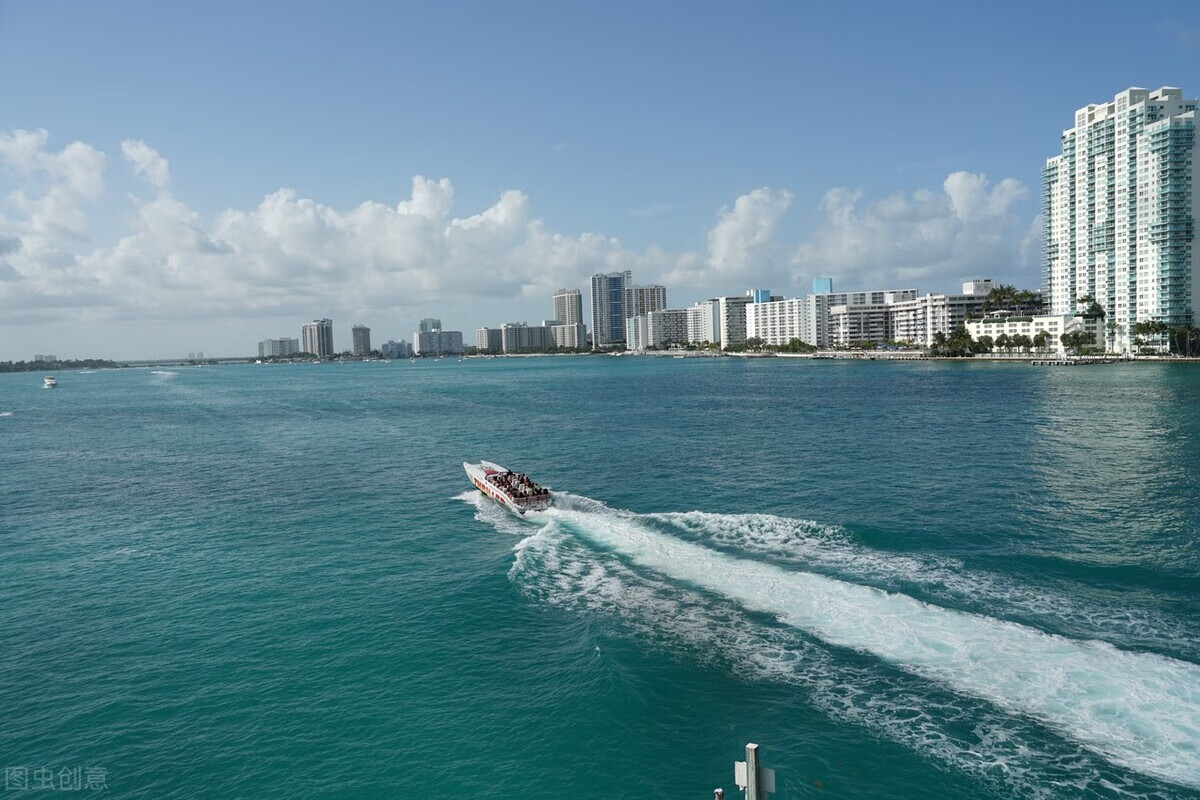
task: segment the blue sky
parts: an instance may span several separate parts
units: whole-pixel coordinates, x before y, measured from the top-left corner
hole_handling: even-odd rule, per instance
[[[47,351],[63,357],[171,357],[198,350],[215,355],[250,354],[260,338],[298,335],[301,322],[326,315],[335,321],[335,346],[348,347],[351,324],[368,324],[374,341],[410,337],[420,317],[436,316],[471,339],[475,327],[548,317],[555,288],[585,286],[590,273],[629,268],[637,283],[664,283],[672,306],[761,286],[789,296],[806,294],[813,276],[832,275],[837,289],[906,288],[944,292],[977,275],[1035,288],[1040,283],[1039,173],[1077,107],[1107,100],[1128,86],[1180,86],[1189,97],[1199,93],[1200,13],[1193,3],[1016,3],[983,7],[959,3],[301,3],[0,2],[0,320],[0,359],[22,360]]]

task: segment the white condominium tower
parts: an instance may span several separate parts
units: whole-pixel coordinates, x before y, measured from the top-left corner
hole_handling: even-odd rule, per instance
[[[557,347],[569,349],[578,349],[585,348],[587,344],[586,329],[583,316],[582,295],[579,289],[561,289],[553,295],[553,323],[545,323],[551,327],[554,342]]]
[[[1180,89],[1165,87],[1152,91],[1133,87],[1117,94],[1111,102],[1089,105],[1075,111],[1074,126],[1062,133],[1062,154],[1048,158],[1043,174],[1043,214],[1044,236],[1043,280],[1049,313],[1056,315],[1081,312],[1080,298],[1093,297],[1105,313],[1108,348],[1129,351],[1137,322],[1162,322],[1170,326],[1195,325],[1200,297],[1200,266],[1193,243],[1198,200],[1196,164],[1196,99],[1184,99]]]
[[[579,289],[561,289],[553,295],[553,307],[554,319],[564,325],[583,324],[582,295]]]
[[[651,312],[666,309],[666,287],[659,285],[650,285],[646,286],[631,286],[627,287],[626,304],[626,311],[627,317],[633,317],[644,316]]]
[[[301,340],[304,351],[321,358],[331,357],[334,353],[333,342],[333,325],[332,320],[326,318],[303,324],[301,331]]]

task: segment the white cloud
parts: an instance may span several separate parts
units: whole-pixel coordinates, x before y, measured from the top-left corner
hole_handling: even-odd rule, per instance
[[[129,227],[112,244],[83,246],[89,211],[103,199],[105,155],[80,141],[53,152],[46,131],[0,133],[0,165],[15,181],[0,215],[0,297],[11,324],[51,317],[63,308],[78,322],[148,318],[184,322],[240,318],[303,319],[334,314],[395,315],[398,308],[453,306],[457,325],[499,324],[504,318],[481,317],[473,308],[521,319],[521,308],[549,308],[549,296],[560,287],[585,287],[591,273],[631,269],[639,283],[664,282],[672,305],[683,305],[696,298],[766,286],[784,291],[806,286],[808,276],[832,274],[841,286],[946,288],[945,283],[970,274],[1008,275],[1003,266],[1036,258],[1038,227],[1014,214],[1027,189],[1012,179],[990,186],[983,175],[952,173],[940,188],[883,198],[865,205],[862,191],[839,188],[827,192],[820,206],[822,225],[809,240],[797,246],[779,241],[779,231],[794,200],[791,191],[767,187],[752,190],[718,212],[707,234],[705,252],[669,252],[653,246],[637,250],[602,232],[570,236],[548,229],[535,214],[531,198],[521,191],[504,191],[491,206],[473,213],[456,212],[452,181],[414,176],[408,196],[393,205],[370,201],[343,211],[282,187],[250,209],[228,209],[205,219],[170,191],[169,161],[142,140],[126,140],[121,146],[125,165],[154,190],[149,197],[130,196]]]
[[[867,288],[918,288],[924,290],[945,290],[964,277],[1032,275],[1036,261],[1036,230],[1013,211],[1029,192],[1021,182],[1008,178],[991,187],[984,175],[955,171],[944,180],[941,192],[919,190],[910,196],[894,195],[861,207],[862,192],[839,187],[826,192],[820,207],[824,217],[816,233],[795,251],[792,262],[797,285],[816,275],[833,275],[839,284]]]
[[[147,179],[159,192],[164,192],[168,189],[169,179],[169,169],[167,160],[141,140],[127,140],[122,143],[122,151],[128,161],[133,165],[135,175]]]
[[[398,204],[396,212],[406,215],[417,215],[432,219],[444,219],[452,209],[454,201],[454,190],[448,177],[435,182],[420,176],[415,176],[412,180],[412,190],[411,199]]]
[[[0,223],[11,231],[19,231],[23,236],[38,239],[39,248],[51,246],[51,240],[60,238],[79,239],[85,237],[87,220],[86,208],[101,196],[106,160],[104,154],[80,142],[73,142],[57,153],[47,151],[48,132],[44,130],[30,131],[17,129],[11,133],[0,133],[0,160],[5,172],[14,173],[23,184],[7,195],[6,204],[17,212],[18,219],[0,218]]]
[[[779,222],[792,203],[794,196],[790,191],[762,187],[737,198],[732,208],[725,208],[719,212],[717,221],[707,234],[707,257],[702,263],[694,259],[685,259],[665,277],[669,284],[680,284],[709,293],[739,293],[751,284],[759,286],[778,281],[782,252],[772,239]]]
[[[45,132],[18,132],[0,139],[0,157],[27,183],[48,182],[41,196],[19,189],[9,201],[18,218],[0,220],[0,241],[5,242],[0,298],[13,308],[88,307],[90,316],[120,318],[131,312],[163,319],[292,314],[302,318],[339,309],[369,310],[450,300],[483,301],[546,297],[560,286],[581,286],[591,272],[628,268],[655,269],[641,274],[648,280],[686,260],[657,251],[642,254],[630,251],[614,238],[592,234],[570,237],[550,232],[533,216],[529,197],[519,191],[505,191],[493,205],[475,214],[454,216],[455,194],[450,180],[413,177],[410,196],[392,206],[370,201],[344,212],[284,188],[271,193],[250,210],[227,209],[208,222],[169,192],[169,161],[143,141],[123,141],[121,150],[132,172],[156,190],[150,198],[129,196],[131,228],[112,245],[77,254],[54,246],[52,236],[35,236],[47,197],[84,198],[84,152],[94,153],[102,167],[104,155],[76,144],[57,154],[48,151]],[[74,224],[81,230],[87,219],[82,216]]]
[[[791,204],[793,197],[792,192],[761,188],[737,198],[733,208],[723,210],[716,225],[708,232],[708,264],[714,271],[724,274],[742,274],[754,266],[754,258],[769,241],[781,217]]]

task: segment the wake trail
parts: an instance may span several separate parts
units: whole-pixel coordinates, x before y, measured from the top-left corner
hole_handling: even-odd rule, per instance
[[[727,554],[656,531],[635,515],[614,511],[585,498],[572,498],[561,507],[547,511],[540,524],[559,523],[573,533],[616,554],[633,565],[732,601],[748,611],[762,612],[829,645],[869,654],[905,671],[994,705],[1005,712],[1031,718],[1122,767],[1179,785],[1200,788],[1200,665],[1154,654],[1128,652],[1102,641],[1076,640],[984,615],[944,608],[902,594]],[[536,533],[539,519],[514,520],[514,532]]]

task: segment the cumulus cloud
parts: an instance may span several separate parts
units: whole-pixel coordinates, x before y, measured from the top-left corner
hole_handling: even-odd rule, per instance
[[[739,293],[747,282],[757,285],[776,279],[780,253],[773,241],[773,233],[794,199],[792,192],[763,187],[738,197],[731,208],[722,209],[707,236],[707,257],[701,264],[689,258],[666,276],[669,282],[705,288],[717,293]]]
[[[455,215],[455,190],[450,180],[414,176],[408,196],[393,205],[370,201],[343,211],[285,188],[269,193],[254,209],[226,209],[208,221],[171,193],[169,161],[143,140],[126,140],[120,147],[130,171],[154,190],[149,197],[129,196],[131,228],[113,244],[92,249],[58,247],[45,219],[52,215],[71,222],[72,230],[82,230],[87,222],[82,200],[97,197],[104,155],[79,143],[52,153],[46,133],[18,131],[0,138],[0,158],[23,185],[7,198],[14,218],[0,217],[0,246],[4,260],[0,299],[17,309],[87,307],[92,316],[120,316],[129,311],[162,318],[280,314],[307,316],[335,308],[365,310],[434,303],[447,297],[485,300],[549,296],[557,287],[581,285],[592,272],[634,268],[648,281],[687,259],[652,250],[647,254],[631,251],[614,238],[590,233],[572,237],[550,232],[533,214],[530,198],[520,191],[504,191],[493,205],[475,213]],[[76,216],[65,214],[68,199]],[[43,186],[37,193],[24,186]]]
[[[1015,213],[1015,206],[1029,194],[1022,182],[1007,178],[992,187],[984,175],[959,171],[948,175],[939,191],[920,190],[908,195],[895,195],[864,205],[861,191],[839,188],[829,190],[820,202],[821,224],[814,235],[796,249],[791,262],[797,284],[814,275],[834,275],[841,283],[864,287],[927,289],[946,286],[971,275],[1008,276],[1032,272],[1036,258],[1036,232]]]
[[[147,179],[158,191],[167,191],[169,182],[169,169],[167,160],[156,151],[141,140],[127,140],[122,143],[122,151],[126,158],[133,166],[135,175]]]
[[[3,220],[9,230],[18,231],[22,236],[39,239],[39,246],[52,246],[52,240],[59,238],[78,239],[85,236],[87,221],[86,209],[101,197],[106,159],[104,154],[81,142],[73,142],[57,153],[46,150],[49,136],[46,130],[28,131],[19,129],[9,133],[0,133],[0,160],[5,172],[16,176],[21,185],[6,196],[6,205],[17,212],[17,220]]]
[[[821,226],[800,245],[781,243],[780,230],[795,199],[790,191],[765,186],[746,193],[715,214],[703,252],[669,252],[655,246],[637,250],[602,232],[567,235],[549,229],[535,214],[533,200],[522,191],[505,191],[487,209],[458,211],[452,181],[415,176],[404,198],[390,204],[372,201],[341,210],[283,187],[268,194],[256,206],[203,217],[172,193],[169,161],[143,140],[122,142],[123,165],[154,191],[130,198],[129,228],[113,241],[97,246],[86,239],[91,208],[103,200],[105,154],[79,141],[54,151],[44,130],[0,133],[0,167],[15,180],[0,212],[0,298],[14,323],[70,308],[74,319],[309,318],[351,309],[355,314],[453,302],[460,312],[480,303],[502,308],[522,299],[548,309],[548,297],[561,286],[584,286],[592,273],[631,269],[639,283],[666,283],[673,306],[701,296],[742,292],[752,286],[803,287],[811,275],[835,275],[840,285],[944,287],[945,280],[979,272],[1001,276],[1000,264],[1035,257],[1038,228],[1014,213],[1026,187],[1010,179],[991,186],[985,176],[962,172],[950,174],[940,188],[866,202],[862,192],[838,187],[827,192],[820,205]],[[465,324],[488,322],[473,315]]]
[[[752,265],[754,257],[771,238],[780,218],[791,204],[793,197],[791,192],[760,188],[738,198],[732,209],[723,210],[717,223],[708,233],[709,265],[716,271],[726,273],[741,273]]]

